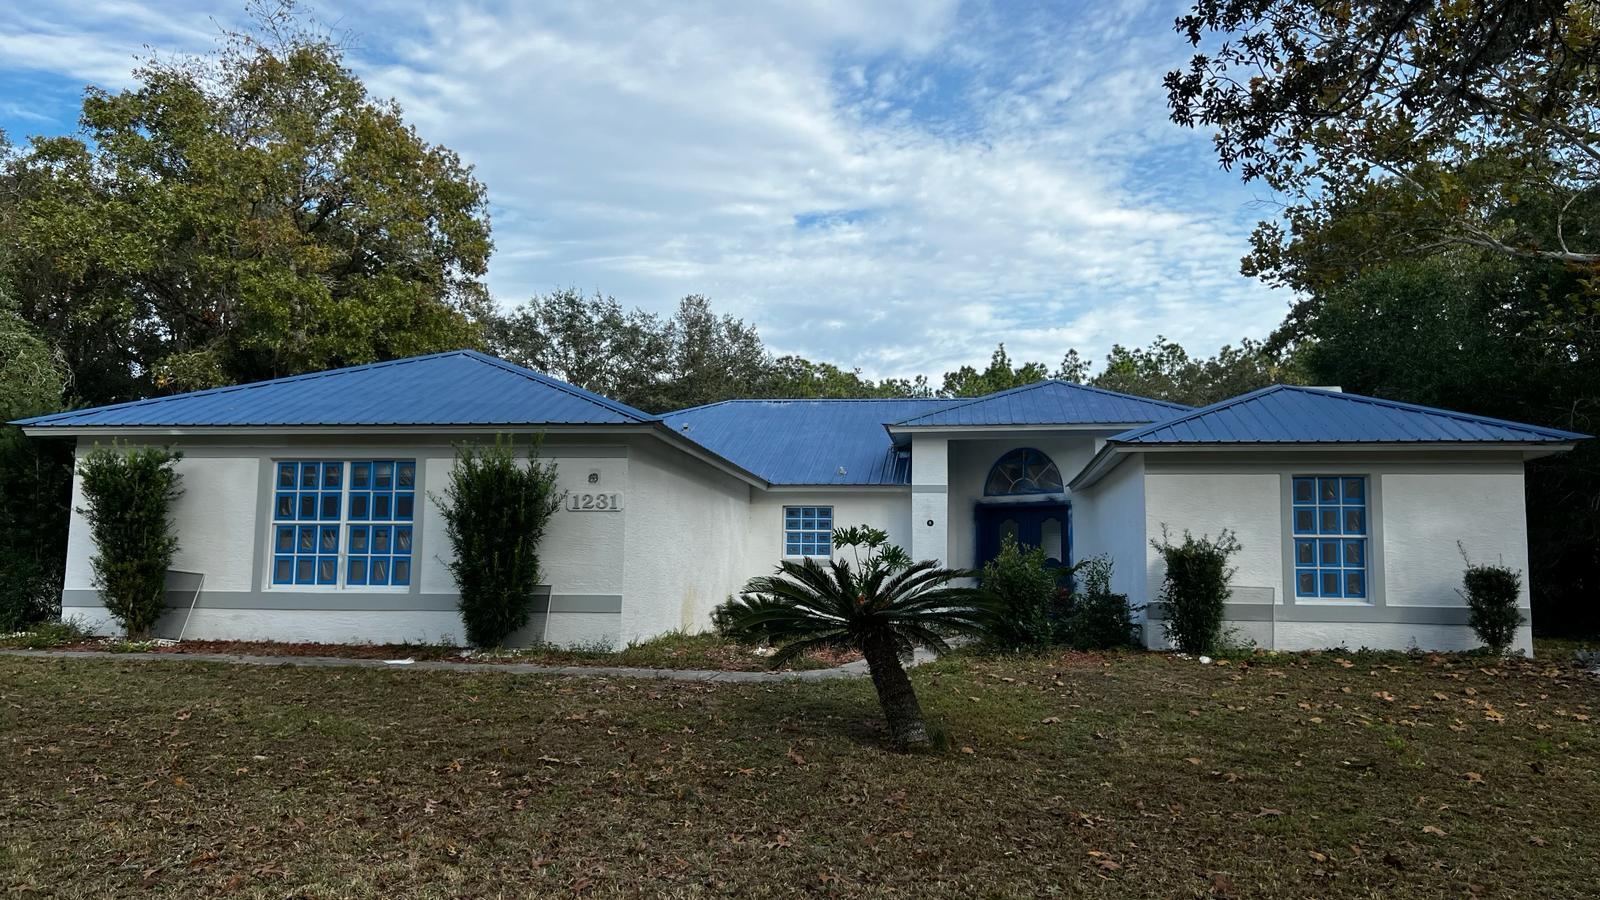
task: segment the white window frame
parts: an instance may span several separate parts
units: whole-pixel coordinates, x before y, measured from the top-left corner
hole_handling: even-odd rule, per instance
[[[835,520],[833,504],[784,504],[781,513],[781,526],[782,558],[787,559],[831,559],[833,554],[832,534]],[[827,510],[828,524],[826,531],[826,551],[822,553],[789,553],[789,533],[813,535],[825,530],[820,528],[805,528],[789,529],[790,510],[806,510],[804,509]]]
[[[315,593],[340,592],[386,594],[409,594],[418,583],[418,561],[417,525],[421,510],[421,492],[416,489],[420,481],[421,461],[413,458],[342,457],[333,455],[308,454],[303,456],[273,458],[267,500],[268,508],[265,577],[265,589],[271,591],[306,592]],[[411,571],[408,583],[401,585],[351,585],[347,583],[350,526],[403,526],[411,529]],[[351,472],[353,463],[384,461],[413,464],[413,511],[411,521],[350,519]],[[276,516],[280,464],[339,463],[342,467],[340,486],[340,517],[336,520],[280,522]],[[336,578],[333,584],[280,584],[275,581],[275,572],[278,553],[276,545],[278,527],[298,528],[303,525],[336,525],[338,529],[339,549],[334,555],[336,560]],[[298,483],[294,492],[301,493]]]

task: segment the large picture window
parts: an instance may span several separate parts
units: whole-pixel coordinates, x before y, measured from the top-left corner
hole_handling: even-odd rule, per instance
[[[283,460],[277,462],[274,499],[272,583],[276,586],[319,586],[333,589],[408,586],[412,580],[413,522],[415,511],[416,469],[415,460]]]
[[[1367,478],[1360,476],[1295,476],[1292,481],[1292,538],[1294,547],[1295,595],[1302,598],[1363,599],[1368,597],[1368,567],[1369,535]]]
[[[784,555],[790,557],[813,556],[832,556],[833,510],[832,506],[789,506],[784,508],[785,522],[784,538],[785,542]]]

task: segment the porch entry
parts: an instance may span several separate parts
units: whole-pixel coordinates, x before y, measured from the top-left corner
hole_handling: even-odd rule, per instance
[[[1043,503],[979,504],[975,513],[975,528],[978,540],[976,564],[979,568],[999,555],[1004,537],[1011,536],[1021,545],[1043,548],[1050,566],[1066,566],[1070,552],[1070,520],[1068,504],[1058,501]]]

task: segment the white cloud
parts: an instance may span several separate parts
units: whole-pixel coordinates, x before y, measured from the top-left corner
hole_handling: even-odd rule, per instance
[[[693,291],[756,323],[774,349],[859,366],[873,375],[928,373],[982,360],[1002,340],[1016,357],[1057,361],[1070,345],[1098,357],[1113,342],[1144,344],[1159,331],[1200,352],[1274,326],[1286,301],[1236,274],[1253,213],[1232,177],[1217,172],[1207,139],[1167,123],[1160,75],[1186,52],[1168,28],[1175,9],[1138,3],[1015,14],[1015,4],[956,7],[946,3],[827,0],[779,5],[711,2],[537,4],[392,0],[386,5],[323,3],[320,17],[355,32],[351,60],[377,96],[396,96],[425,137],[462,151],[490,188],[497,248],[489,281],[503,302],[569,283],[660,310]],[[86,2],[0,28],[0,52],[39,36],[78,53],[61,71],[112,83],[139,34],[186,49],[214,29],[198,11]],[[0,65],[48,66],[52,50]]]

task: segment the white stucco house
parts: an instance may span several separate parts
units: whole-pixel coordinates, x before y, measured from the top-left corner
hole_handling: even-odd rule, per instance
[[[182,450],[183,495],[174,508],[181,548],[169,580],[169,614],[158,630],[199,638],[395,642],[462,638],[442,521],[433,497],[447,482],[457,442],[539,432],[568,498],[541,547],[546,588],[524,640],[616,645],[677,629],[703,629],[713,607],[784,557],[827,554],[834,525],[868,524],[883,528],[914,556],[964,568],[981,566],[1008,533],[1064,562],[1107,553],[1115,564],[1115,588],[1143,607],[1145,641],[1159,647],[1161,563],[1149,540],[1162,533],[1234,531],[1241,542],[1228,625],[1264,647],[1468,648],[1475,645],[1460,595],[1461,545],[1475,559],[1528,569],[1523,482],[1525,461],[1569,449],[1585,435],[1312,388],[1274,386],[1199,409],[1052,380],[975,399],[736,400],[655,416],[475,351],[458,351],[34,418],[18,422],[28,435],[74,437],[80,454],[109,442],[162,444]],[[92,542],[85,521],[73,515],[62,611],[113,632],[91,579]],[[1530,630],[1524,627],[1516,646],[1531,650]]]

